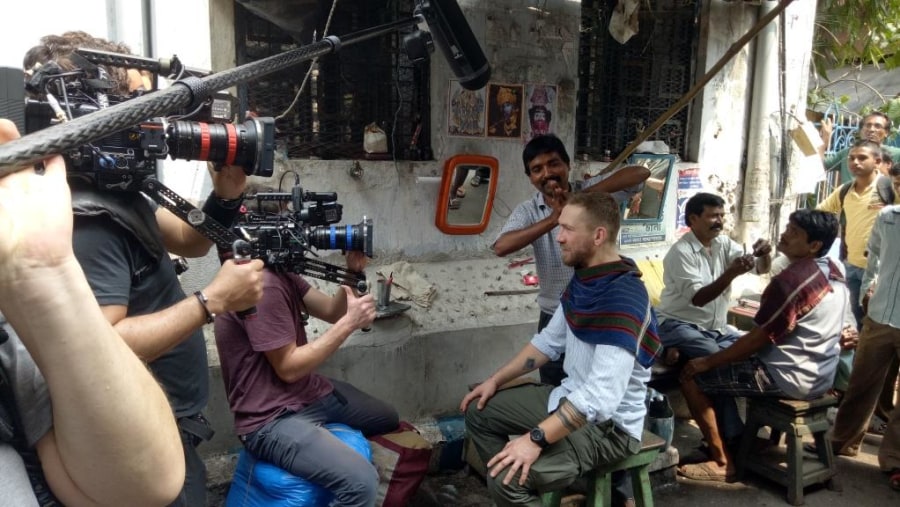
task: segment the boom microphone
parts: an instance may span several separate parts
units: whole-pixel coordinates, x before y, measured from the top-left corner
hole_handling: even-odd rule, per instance
[[[485,86],[490,79],[491,69],[482,50],[456,0],[418,0],[414,14],[423,16],[435,42],[440,48],[448,62],[453,72],[459,79],[462,87],[469,90],[476,90]]]

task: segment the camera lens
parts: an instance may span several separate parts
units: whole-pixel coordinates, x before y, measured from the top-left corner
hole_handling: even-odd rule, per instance
[[[309,230],[308,239],[310,245],[319,249],[354,251],[360,251],[371,258],[373,254],[373,220],[364,218],[358,225],[337,225],[314,227]]]
[[[274,118],[252,118],[239,125],[228,123],[221,124],[185,121],[176,121],[169,125],[167,144],[172,157],[178,159],[211,161],[216,163],[243,166],[246,174],[267,177],[273,175],[274,151]]]

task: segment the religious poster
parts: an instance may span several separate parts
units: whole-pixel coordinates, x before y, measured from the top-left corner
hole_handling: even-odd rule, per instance
[[[448,119],[448,135],[452,136],[475,137],[485,137],[485,109],[486,105],[484,88],[477,90],[468,90],[462,87],[458,80],[451,80],[449,88]]]
[[[523,138],[526,143],[536,136],[553,133],[555,132],[553,118],[557,108],[557,89],[556,85],[540,84],[526,84],[525,89],[526,120],[523,126],[524,132]]]
[[[677,206],[675,236],[679,238],[690,229],[685,221],[685,217],[684,213],[687,202],[691,197],[701,191],[703,187],[700,177],[700,168],[678,169],[678,176],[676,192]]]
[[[488,87],[487,128],[487,136],[493,138],[520,139],[522,135],[522,109],[524,101],[524,85],[515,85],[490,83]]]

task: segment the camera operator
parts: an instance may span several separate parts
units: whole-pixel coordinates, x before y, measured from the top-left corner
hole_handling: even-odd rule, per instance
[[[344,506],[369,506],[374,504],[378,485],[378,478],[374,465],[322,427],[328,423],[344,423],[368,436],[394,431],[399,423],[399,416],[392,406],[365,393],[348,383],[330,379],[316,373],[316,369],[337,351],[354,331],[370,326],[375,317],[375,304],[371,294],[360,296],[342,284],[332,297],[319,291],[297,274],[265,269],[263,297],[257,306],[257,318],[242,320],[232,312],[216,320],[215,333],[228,400],[235,419],[235,431],[247,450],[254,456],[319,485],[333,493],[338,504]],[[309,315],[334,324],[314,341],[308,341],[305,326]],[[363,272],[367,257],[361,251],[348,251],[345,256],[349,271]],[[264,211],[275,214],[282,212],[277,203],[267,202]]]
[[[262,262],[258,260],[239,265],[227,260],[207,288],[185,297],[167,251],[187,258],[206,255],[212,243],[169,211],[154,204],[142,194],[131,192],[100,192],[90,187],[72,184],[72,197],[74,214],[74,250],[103,313],[138,357],[146,361],[166,392],[181,431],[186,463],[185,487],[174,505],[201,506],[206,504],[206,470],[195,446],[212,437],[212,431],[202,413],[208,399],[208,366],[206,346],[201,327],[212,322],[216,314],[247,309],[258,301],[262,292]],[[128,48],[79,32],[69,32],[59,36],[48,36],[42,39],[43,44],[29,51],[25,59],[25,68],[52,60],[65,69],[71,67],[70,54],[79,47],[124,53]],[[207,215],[225,226],[230,226],[240,207],[246,176],[241,167],[224,167],[217,171],[210,170],[214,189],[203,208]],[[120,78],[113,83],[132,92],[141,85],[141,81]],[[109,76],[115,76],[114,69],[109,69]]]
[[[31,463],[34,447],[51,490],[64,505],[163,505],[176,497],[184,481],[184,463],[178,431],[165,396],[153,376],[107,322],[94,299],[72,249],[72,216],[63,160],[57,156],[44,161],[44,172],[29,168],[0,179],[0,329],[0,389],[4,421],[0,451],[0,496],[4,505],[39,506],[20,453]],[[13,123],[0,119],[0,144],[19,137]]]

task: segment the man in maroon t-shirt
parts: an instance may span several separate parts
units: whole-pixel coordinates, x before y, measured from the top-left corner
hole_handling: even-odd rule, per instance
[[[215,334],[228,400],[235,419],[235,430],[249,453],[331,491],[341,506],[371,506],[375,501],[378,478],[373,465],[321,426],[327,423],[343,423],[369,435],[391,432],[399,426],[398,414],[392,406],[366,394],[347,383],[327,378],[315,373],[315,369],[331,356],[354,331],[369,326],[375,318],[375,305],[371,295],[357,296],[347,286],[341,286],[334,296],[329,296],[312,287],[298,275],[265,270],[264,275],[264,292],[255,319],[241,320],[232,312],[215,319]],[[332,327],[311,343],[307,341],[304,319],[308,315],[333,323]],[[348,269],[358,272],[365,268],[366,258],[361,252],[347,252]]]

